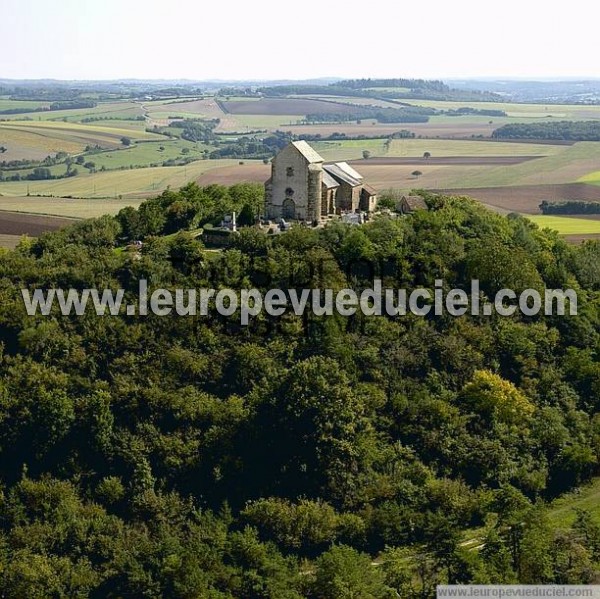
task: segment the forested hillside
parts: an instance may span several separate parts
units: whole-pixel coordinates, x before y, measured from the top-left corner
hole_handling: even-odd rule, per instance
[[[600,522],[582,510],[571,528],[553,529],[547,515],[547,502],[596,475],[600,453],[600,243],[571,246],[519,216],[501,217],[464,198],[427,196],[429,208],[404,219],[380,217],[359,228],[337,223],[320,230],[297,228],[276,237],[245,227],[229,250],[208,252],[184,230],[210,222],[224,209],[252,207],[260,200],[253,187],[188,186],[113,216],[83,222],[0,254],[0,473],[0,594],[7,599],[87,598],[252,599],[380,599],[434,595],[437,582],[588,583],[598,579],[600,568]],[[154,288],[365,288],[377,275],[390,287],[431,287],[442,278],[447,288],[468,287],[474,277],[488,296],[501,288],[575,288],[580,296],[578,317],[376,317],[260,316],[241,328],[239,318],[160,316],[26,316],[20,288],[124,288],[132,301],[142,277]],[[118,249],[124,237],[144,239],[141,256]]]

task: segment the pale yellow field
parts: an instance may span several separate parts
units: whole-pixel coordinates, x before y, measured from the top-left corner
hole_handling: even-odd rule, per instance
[[[13,249],[18,245],[22,238],[20,235],[0,234],[0,248]]]
[[[116,198],[120,195],[125,196],[145,197],[159,193],[168,187],[177,188],[197,178],[206,172],[216,167],[238,165],[238,160],[201,160],[185,166],[145,168],[131,170],[100,172],[92,174],[85,173],[72,178],[46,181],[20,181],[14,182],[6,181],[0,183],[0,195],[7,196],[26,196],[28,192],[32,195],[41,195],[61,197],[70,196],[89,198]]]
[[[432,157],[460,156],[545,156],[557,154],[565,150],[565,145],[556,145],[485,141],[420,139],[397,139],[392,141],[389,151],[384,155],[394,157],[422,157],[425,151],[429,151]]]
[[[105,214],[115,214],[128,205],[136,207],[144,200],[140,198],[120,199],[109,198],[101,199],[83,199],[32,197],[0,197],[0,210],[79,218],[91,218],[101,216]]]
[[[50,135],[41,134],[37,131],[1,126],[5,124],[0,122],[0,145],[5,146],[8,150],[1,155],[1,160],[8,162],[14,160],[42,160],[51,154],[55,154],[60,151],[64,151],[71,154],[76,154],[82,152],[87,144],[80,140],[72,139],[66,139]]]

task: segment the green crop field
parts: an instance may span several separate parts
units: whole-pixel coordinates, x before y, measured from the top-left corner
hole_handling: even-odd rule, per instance
[[[48,102],[37,101],[33,101],[13,100],[5,98],[0,98],[0,111],[15,109],[27,109],[34,110],[37,108],[50,106]],[[0,115],[2,119],[3,118],[8,118],[8,115]]]
[[[115,198],[119,196],[129,196],[144,197],[160,193],[169,186],[175,188],[182,186],[210,170],[218,167],[238,164],[238,160],[201,160],[185,166],[144,168],[137,169],[101,172],[90,174],[83,174],[67,179],[39,181],[10,181],[0,182],[0,195],[9,196],[26,196],[28,192],[32,195],[50,195],[59,197],[70,196],[89,198]]]
[[[103,167],[110,169],[133,166],[146,166],[172,159],[179,159],[190,157],[198,159],[202,158],[202,151],[209,146],[182,140],[170,140],[163,138],[165,140],[138,143],[126,148],[90,155],[88,159],[96,164],[96,169]],[[187,150],[187,154],[182,154],[182,150]]]
[[[600,171],[596,170],[581,177],[578,181],[580,182],[587,183],[595,185],[600,185]]]
[[[600,106],[578,105],[561,105],[527,104],[492,102],[462,102],[434,100],[422,100],[406,100],[410,104],[444,110],[453,110],[466,107],[485,110],[501,110],[507,113],[508,117],[539,119],[546,118],[569,120],[585,120],[600,119]],[[496,117],[484,117],[490,119],[495,120]],[[448,117],[452,119],[461,117]]]
[[[558,231],[562,235],[577,235],[600,234],[600,220],[585,219],[581,217],[577,217],[549,215],[532,215],[527,217],[541,228],[547,228]]]

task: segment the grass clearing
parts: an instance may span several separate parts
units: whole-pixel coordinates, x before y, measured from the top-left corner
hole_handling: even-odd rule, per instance
[[[576,518],[576,509],[582,509],[590,512],[594,520],[600,524],[600,476],[586,485],[576,490],[559,497],[550,504],[550,508],[549,515],[551,524],[557,528],[568,528],[573,524]]]

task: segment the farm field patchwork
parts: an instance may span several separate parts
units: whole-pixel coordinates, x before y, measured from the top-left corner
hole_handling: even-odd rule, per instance
[[[470,136],[488,135],[504,122],[537,121],[541,118],[600,118],[600,106],[564,106],[476,102],[452,102],[411,100],[407,103],[446,110],[464,107],[506,110],[508,117],[489,117],[484,115],[432,116],[429,123],[401,124],[381,124],[371,120],[331,125],[296,125],[309,112],[336,113],[355,110],[356,105],[398,106],[381,99],[314,95],[278,98],[221,97],[229,113],[223,112],[216,97],[195,97],[157,100],[100,102],[95,108],[30,113],[33,120],[12,119],[0,122],[0,144],[8,148],[1,158],[5,160],[42,159],[59,151],[78,154],[88,145],[99,145],[112,150],[86,155],[85,160],[110,171],[92,173],[78,164],[79,175],[69,179],[38,181],[0,181],[0,193],[5,196],[46,195],[92,198],[110,198],[115,202],[125,202],[156,194],[168,186],[177,187],[189,181],[230,184],[239,181],[263,181],[268,178],[269,167],[252,160],[202,160],[178,167],[147,167],[170,160],[191,157],[200,159],[207,146],[146,132],[145,128],[154,124],[166,126],[170,117],[189,118],[219,118],[218,132],[243,132],[252,130],[291,131],[297,134],[329,134],[340,131],[352,136],[365,135],[370,139],[311,142],[327,161],[356,160],[358,169],[369,183],[379,190],[394,187],[407,191],[416,187],[469,193],[497,211],[518,211],[535,215],[542,199],[597,199],[600,191],[600,142],[582,142],[571,145],[479,140]],[[49,207],[53,213],[75,215],[83,206],[74,208],[76,200],[64,200]],[[403,129],[411,131],[417,136],[411,139],[396,139],[386,145],[387,137]],[[43,102],[27,103],[0,99],[0,107],[39,106]],[[63,175],[66,167],[61,164],[49,167],[52,175]],[[84,118],[104,116],[111,120],[80,123]],[[140,142],[124,149],[121,136]],[[113,117],[135,118],[144,115],[147,121],[117,120]],[[370,160],[361,159],[365,149],[370,153]],[[18,172],[24,177],[32,171],[23,170]],[[430,160],[423,159],[424,152],[430,152]],[[97,209],[87,207],[90,215]],[[42,211],[41,201],[35,211]]]
[[[0,144],[6,147],[7,151],[2,154],[2,159],[7,161],[21,159],[42,159],[50,154],[62,151],[69,153],[78,153],[83,151],[87,145],[116,148],[121,146],[121,137],[128,137],[134,140],[161,140],[160,136],[140,129],[122,128],[108,124],[90,124],[68,123],[57,121],[8,121],[0,123]]]

